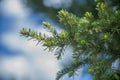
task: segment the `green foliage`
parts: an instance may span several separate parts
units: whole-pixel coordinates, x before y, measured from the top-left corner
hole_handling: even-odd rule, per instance
[[[43,25],[54,35],[52,36],[48,36],[44,34],[38,33],[34,31],[31,31],[31,29],[27,29],[23,28],[20,33],[24,36],[26,37],[30,37],[37,40],[38,42],[42,41],[43,42],[43,46],[46,46],[50,51],[52,50],[56,50],[55,56],[56,55],[58,59],[60,59],[62,55],[62,53],[66,53],[64,51],[68,46],[72,46],[74,51],[73,58],[74,61],[67,67],[58,72],[56,79],[56,80],[60,80],[60,78],[66,74],[69,74],[69,77],[74,76],[75,72],[82,66],[84,66],[84,64],[86,64],[90,65],[88,71],[90,73],[94,76],[94,80],[120,80],[120,39],[120,11],[118,8],[114,9],[110,9],[114,7],[112,6],[110,6],[108,1],[106,0],[96,0],[97,3],[96,8],[97,12],[98,10],[98,18],[95,18],[93,14],[90,12],[86,12],[84,17],[77,17],[73,14],[66,11],[67,10],[62,10],[58,12],[58,16],[59,20],[64,26],[65,30],[63,32],[59,33],[57,33],[55,29],[52,26],[52,25],[46,22],[43,22]],[[117,68],[113,68],[112,65],[117,59],[118,61],[118,66],[115,67]]]
[[[56,8],[50,7],[44,5],[44,0],[25,0],[24,2],[27,6],[28,7],[32,10],[33,10],[34,13],[39,13],[40,12],[45,13],[45,15],[53,20],[53,21],[58,22],[57,17],[55,16],[58,11],[62,9],[66,9],[66,10],[75,14],[78,16],[83,16],[84,12],[86,11],[90,11],[94,12],[95,15],[97,11],[94,9],[95,5],[95,4],[94,0],[86,0],[84,1],[85,3],[81,5],[81,1],[80,3],[79,0],[72,0],[72,2],[71,6],[70,6],[67,8],[65,8],[66,4],[63,4],[67,2],[68,2],[69,5],[69,2],[69,1],[64,2],[66,1],[62,1],[62,6],[60,8]],[[51,5],[51,2],[50,3]],[[59,4],[58,5],[59,7]]]

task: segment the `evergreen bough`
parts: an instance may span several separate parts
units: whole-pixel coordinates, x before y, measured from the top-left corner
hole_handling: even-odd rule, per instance
[[[89,66],[88,72],[92,74],[94,76],[94,80],[120,80],[120,10],[119,5],[114,6],[115,8],[108,3],[110,3],[109,0],[96,0],[97,3],[96,8],[97,12],[98,10],[98,18],[95,18],[94,15],[93,16],[91,12],[86,12],[84,17],[81,18],[76,16],[75,15],[64,10],[59,11],[58,14],[59,21],[63,24],[65,29],[61,33],[57,33],[57,31],[53,28],[51,24],[47,22],[43,22],[43,24],[52,34],[52,36],[48,36],[44,34],[42,36],[41,32],[31,31],[33,30],[29,29],[23,28],[20,33],[22,35],[26,37],[29,37],[38,41],[39,42],[43,41],[43,46],[45,46],[50,50],[54,50],[56,51],[55,55],[57,56],[57,59],[60,59],[63,53],[65,53],[64,51],[68,46],[72,46],[72,48],[74,52],[72,58],[73,56],[73,62],[68,66],[63,69],[57,73],[57,75],[56,80],[58,80],[66,74],[70,75],[68,76],[70,77],[74,76],[75,72],[83,65],[88,64]],[[113,62],[114,64],[117,59],[118,63],[117,61],[118,66],[113,66]]]

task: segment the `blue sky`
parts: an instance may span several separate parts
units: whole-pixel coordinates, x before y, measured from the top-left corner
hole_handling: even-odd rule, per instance
[[[42,25],[41,26],[42,21],[47,21],[51,23],[59,32],[63,30],[59,28],[58,28],[56,24],[54,23],[43,14],[41,13],[34,15],[31,10],[25,7],[26,6],[22,4],[21,0],[2,0],[2,2],[0,2],[0,43],[0,78],[1,76],[7,79],[2,79],[4,80],[10,80],[8,79],[12,76],[16,78],[16,80],[24,80],[24,78],[28,78],[30,80],[54,80],[57,72],[59,70],[69,61],[73,61],[71,59],[71,54],[67,55],[71,49],[70,49],[66,51],[66,55],[61,59],[63,60],[58,61],[54,55],[54,52],[43,51],[45,47],[44,47],[40,45],[36,46],[37,42],[32,40],[29,41],[25,38],[20,36],[19,32],[21,28],[25,27],[26,28],[31,28],[34,30],[50,35],[50,34],[47,30],[46,31]],[[63,1],[64,0],[53,0],[53,2],[50,1],[52,0],[44,0],[44,4],[49,7],[50,6],[57,8],[56,5],[57,4],[59,3],[59,8],[61,4],[66,4],[66,7],[69,7],[72,1],[70,0],[68,0],[68,3]],[[90,75],[86,73],[86,67],[82,68],[81,68],[79,72],[79,76],[75,76],[74,80],[92,80]],[[73,78],[68,78],[67,75],[65,75],[62,80],[73,80]],[[46,4],[49,4],[45,1],[49,1],[52,2],[48,5]]]

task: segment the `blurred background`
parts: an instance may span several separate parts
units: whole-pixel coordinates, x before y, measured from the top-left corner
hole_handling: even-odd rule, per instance
[[[92,0],[0,0],[0,80],[55,80],[56,75],[57,71],[61,70],[63,68],[68,65],[67,63],[71,61],[72,62],[71,54],[72,50],[67,48],[66,53],[62,59],[58,61],[54,55],[54,52],[44,51],[45,47],[38,45],[36,47],[37,41],[32,40],[28,40],[20,35],[19,33],[22,28],[30,28],[39,32],[45,33],[49,35],[51,34],[45,29],[44,28],[41,23],[44,21],[46,21],[52,24],[54,28],[56,28],[58,32],[60,32],[65,28],[60,24],[59,24],[57,16],[57,12],[62,9],[64,9],[78,16],[78,17],[82,17],[86,11],[91,11],[96,16],[97,12],[95,8],[96,3]],[[87,72],[87,65],[80,69],[74,77],[70,78],[66,75],[61,79],[63,80],[93,80],[91,75]]]

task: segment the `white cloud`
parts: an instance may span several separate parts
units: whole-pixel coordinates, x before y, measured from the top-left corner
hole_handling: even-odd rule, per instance
[[[28,11],[27,13],[28,10],[24,10],[25,6],[24,7],[21,1],[23,0],[11,0],[13,1],[9,0],[3,0],[0,4],[0,6],[3,8],[1,8],[3,13],[9,15],[7,14],[15,16],[19,16],[19,18],[23,18],[23,17],[27,16],[26,13],[28,14]]]
[[[48,7],[59,8],[67,8],[71,6],[72,2],[72,0],[43,0],[43,4]]]
[[[21,79],[27,75],[31,76],[30,75],[31,70],[28,63],[25,58],[21,57],[22,56],[18,56],[16,57],[3,57],[1,60],[1,69],[0,74],[3,76],[5,76],[5,78],[9,77],[7,78],[14,77],[18,80],[23,80]]]
[[[26,60],[24,58],[20,57],[14,57],[10,58],[12,57],[8,57],[4,59],[3,58],[1,62],[2,62],[3,69],[3,73],[6,72],[10,74],[18,75],[22,75],[25,74],[28,70],[28,64]]]
[[[54,80],[56,75],[57,70],[59,69],[55,59],[53,58],[51,57],[53,56],[45,58],[45,55],[43,58],[43,56],[41,57],[40,55],[33,58],[33,57],[20,56],[8,57],[4,57],[1,59],[0,74],[3,75],[12,77],[11,76],[11,75],[15,77],[17,80],[21,79],[19,80],[22,80],[22,78],[27,77],[31,79],[29,80],[37,80],[41,79],[46,80]]]

